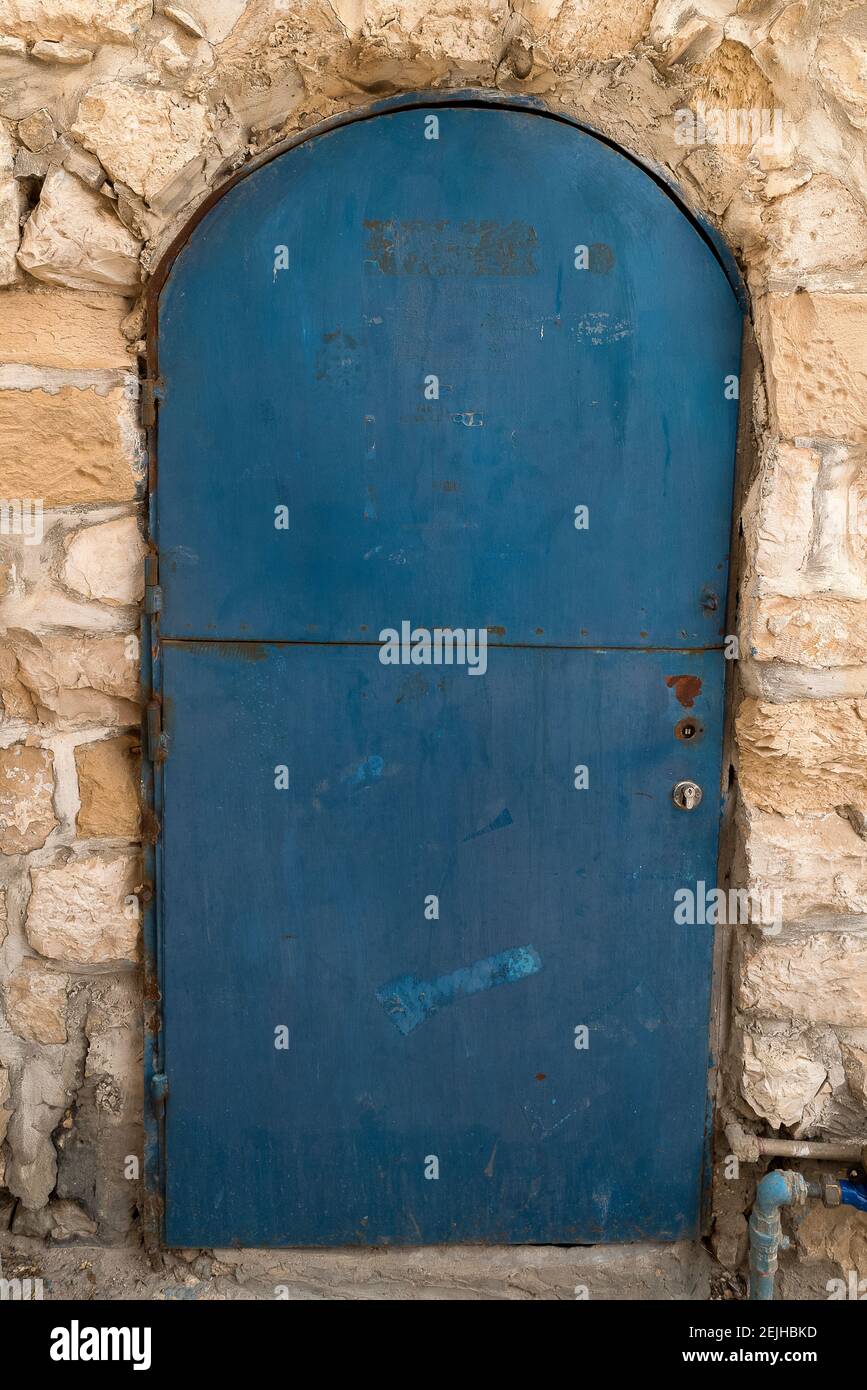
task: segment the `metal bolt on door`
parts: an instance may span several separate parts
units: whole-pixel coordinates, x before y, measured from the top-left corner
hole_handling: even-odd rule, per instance
[[[311,135],[241,179],[206,211],[177,253],[154,306],[156,399],[152,651],[157,953],[150,1063],[162,1137],[150,1167],[165,1204],[163,1235],[169,1245],[311,1245],[483,1241],[572,1243],[678,1238],[698,1230],[705,1142],[712,927],[675,922],[674,892],[716,874],[724,682],[723,633],[737,400],[742,313],[721,253],[660,180],[599,137],[525,105],[465,99],[406,100]]]

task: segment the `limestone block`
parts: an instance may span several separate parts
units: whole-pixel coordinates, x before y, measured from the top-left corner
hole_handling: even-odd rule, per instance
[[[72,859],[66,864],[31,869],[32,891],[27,910],[26,931],[29,942],[40,954],[51,959],[90,964],[137,960],[140,918],[127,901],[140,882],[140,866],[137,854],[125,852],[103,857],[90,855]]]
[[[135,32],[153,13],[153,0],[0,0],[0,32],[31,41],[43,39],[58,40],[66,39],[83,41],[87,43],[131,43]]]
[[[830,810],[845,803],[867,806],[867,700],[800,700],[777,704],[750,697],[742,702],[736,718],[739,781],[745,798],[761,810],[791,815]]]
[[[44,508],[84,502],[127,501],[135,497],[139,463],[132,404],[124,388],[70,387],[54,390],[0,390],[0,473],[4,480],[4,496],[42,500]]]
[[[120,325],[129,311],[129,300],[103,293],[77,293],[61,290],[30,290],[11,289],[5,293],[0,321],[0,362],[69,369],[130,368],[131,361]]]
[[[83,46],[59,41],[41,40],[34,44],[30,51],[30,56],[39,61],[69,66],[80,66],[91,62],[93,58],[93,50]]]
[[[53,807],[54,775],[52,750],[16,743],[0,750],[0,851],[5,854],[23,854],[42,847],[58,822]]]
[[[753,597],[744,609],[745,644],[750,655],[760,661],[774,660],[820,668],[831,666],[853,666],[867,662],[867,603],[863,598],[857,599],[818,596],[810,598],[792,598],[774,595]]]
[[[4,649],[0,646],[0,691],[9,717],[27,718],[63,728],[94,724],[110,727],[139,725],[139,673],[137,643],[123,636],[89,637],[84,635],[39,637],[17,633],[10,636]]]
[[[812,1055],[808,1047],[795,1035],[780,1037],[757,1032],[745,1034],[742,1041],[742,1062],[741,1091],[749,1106],[776,1130],[782,1125],[794,1127],[800,1122],[805,1109],[814,1099],[827,1077],[826,1067]]]
[[[760,471],[745,505],[744,524],[751,564],[764,583],[777,592],[798,593],[802,573],[808,561],[813,531],[813,498],[821,464],[820,456],[815,451],[775,441],[774,445],[765,451]]]
[[[746,868],[746,887],[761,900],[771,893],[779,893],[784,922],[798,922],[820,917],[839,917],[848,914],[867,914],[867,838],[857,833],[849,819],[834,811],[813,815],[781,815],[764,812],[751,807],[743,807],[740,817]]]
[[[136,295],[140,281],[139,240],[117,219],[110,202],[63,168],[51,170],[45,180],[38,205],[26,223],[18,258],[21,265],[36,279],[80,290],[105,289],[121,295]]]
[[[839,931],[792,937],[784,936],[762,941],[750,939],[741,942],[736,989],[737,1005],[741,1010],[775,1018],[846,1027],[864,1027],[867,1023],[867,935]]]
[[[135,517],[130,516],[90,526],[69,534],[64,539],[66,555],[63,571],[63,581],[70,588],[88,598],[116,605],[132,605],[141,601],[144,591],[144,556],[147,550]]]
[[[81,838],[109,836],[137,839],[140,831],[139,788],[139,738],[133,734],[81,744],[75,748],[75,759],[78,776],[80,804],[77,820],[77,832]]]
[[[756,304],[756,329],[764,357],[772,430],[789,440],[819,436],[862,443],[867,439],[867,294],[813,294],[804,292],[788,295],[766,294]]]
[[[48,1044],[66,1043],[67,1039],[67,1026],[66,1021],[68,978],[65,974],[53,971],[34,958],[25,957],[3,985],[6,1019],[13,1032],[24,1040]]]
[[[107,82],[92,88],[81,101],[72,133],[85,147],[96,155],[111,177],[150,201],[190,163],[200,157],[214,132],[214,121],[206,108],[175,93],[152,87],[128,85],[120,82]]]
[[[818,174],[797,190],[773,202],[765,221],[768,240],[767,267],[774,272],[794,271],[807,273],[829,268],[839,270],[861,267],[867,259],[867,213],[864,206],[840,181],[828,174]]]

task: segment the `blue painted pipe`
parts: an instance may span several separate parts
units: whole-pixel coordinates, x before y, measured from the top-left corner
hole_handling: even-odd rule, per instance
[[[841,1195],[841,1205],[849,1205],[867,1213],[867,1183],[855,1183],[843,1180],[839,1183]]]
[[[772,1300],[778,1251],[787,1244],[783,1236],[780,1212],[783,1207],[804,1204],[808,1194],[807,1182],[800,1173],[788,1170],[776,1170],[765,1175],[758,1184],[755,1203],[749,1220],[750,1255],[749,1300]]]

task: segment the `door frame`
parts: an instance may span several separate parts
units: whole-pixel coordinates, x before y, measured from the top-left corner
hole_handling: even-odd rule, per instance
[[[141,380],[141,415],[147,460],[147,543],[145,597],[140,622],[142,722],[141,798],[142,816],[143,886],[141,893],[143,944],[144,1151],[141,1214],[144,1243],[149,1251],[164,1247],[165,1181],[164,1119],[166,1084],[162,1068],[163,918],[161,891],[164,879],[160,833],[163,803],[161,711],[162,671],[159,624],[158,545],[158,413],[163,384],[159,372],[159,298],[177,256],[210,209],[232,188],[275,159],[310,140],[352,124],[402,110],[460,107],[521,111],[567,125],[598,140],[641,169],[673,201],[711,251],[726,278],[745,319],[725,631],[734,632],[739,571],[738,516],[750,463],[748,406],[753,390],[746,389],[756,368],[747,291],[735,258],[718,228],[688,201],[677,183],[664,169],[628,150],[590,124],[549,107],[538,97],[505,94],[491,89],[464,88],[409,92],[347,111],[310,126],[260,153],[208,193],[162,254],[145,290],[146,322],[145,374]],[[724,927],[715,930],[711,985],[707,1114],[701,1190],[701,1227],[704,1234],[709,1226],[714,1112],[721,1051],[727,1031],[725,1000],[729,951]],[[727,662],[721,794],[726,800],[720,821],[718,883],[725,883],[733,854],[734,795],[728,784],[732,753],[732,711],[735,683]]]

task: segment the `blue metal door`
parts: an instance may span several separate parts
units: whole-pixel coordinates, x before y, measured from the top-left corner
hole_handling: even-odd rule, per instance
[[[164,1117],[159,1173],[171,1246],[677,1239],[698,1229],[705,1139],[712,928],[675,921],[675,891],[716,877],[724,681],[723,637],[741,327],[739,302],[711,240],[657,179],[599,138],[540,112],[453,98],[451,104],[404,103],[307,138],[235,185],[208,211],[178,252],[157,304],[159,482],[154,515],[162,609],[153,634],[158,957],[162,1015],[151,1056]],[[688,814],[673,803],[672,786],[688,778],[705,793]]]

